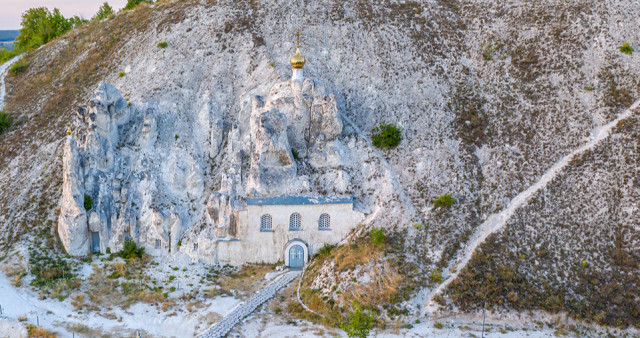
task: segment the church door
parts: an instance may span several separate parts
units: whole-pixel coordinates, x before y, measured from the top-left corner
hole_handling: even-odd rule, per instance
[[[99,253],[100,251],[100,243],[99,232],[91,232],[91,244],[92,242],[91,251],[94,253]]]
[[[301,269],[304,265],[304,249],[299,245],[294,245],[290,248],[289,253],[289,267],[292,269]]]

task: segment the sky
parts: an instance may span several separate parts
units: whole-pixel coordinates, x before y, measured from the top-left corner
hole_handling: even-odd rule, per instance
[[[97,11],[100,6],[106,1],[116,10],[122,9],[128,0],[0,0],[0,30],[17,30],[20,28],[21,16],[27,9],[38,7],[46,7],[52,10],[57,7],[65,17],[70,17],[77,15],[89,20]]]

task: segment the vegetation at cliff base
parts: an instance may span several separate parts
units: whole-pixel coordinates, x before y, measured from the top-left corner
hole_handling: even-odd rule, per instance
[[[384,149],[389,149],[397,147],[402,141],[402,129],[392,124],[382,124],[373,129],[373,133],[372,142],[373,146]]]
[[[118,253],[118,257],[119,256],[124,259],[128,259],[136,257],[137,258],[142,258],[144,254],[145,249],[141,247],[139,248],[134,241],[130,239],[126,239],[124,245],[124,247],[122,251]]]

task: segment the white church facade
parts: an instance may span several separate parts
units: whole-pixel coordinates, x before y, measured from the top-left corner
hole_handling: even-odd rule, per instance
[[[308,260],[315,253],[326,244],[336,244],[346,236],[361,219],[361,214],[353,210],[353,197],[307,197],[284,196],[280,197],[247,198],[247,209],[239,212],[235,239],[219,239],[218,244],[218,261],[236,265],[247,262],[264,263],[275,263],[281,261],[287,266],[294,268],[301,268]]]

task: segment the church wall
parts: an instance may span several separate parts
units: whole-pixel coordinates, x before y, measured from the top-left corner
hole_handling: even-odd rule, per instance
[[[354,210],[351,203],[343,204],[297,205],[249,205],[246,211],[238,212],[237,233],[237,241],[218,241],[218,259],[220,263],[226,263],[236,265],[244,263],[276,263],[284,260],[284,249],[290,240],[299,239],[307,243],[310,255],[315,254],[325,243],[335,244],[341,241],[362,219],[362,215]],[[301,230],[295,231],[289,231],[289,225],[290,215],[295,212],[301,214]],[[319,230],[318,225],[319,216],[324,213],[329,214],[331,219],[331,230]],[[261,231],[261,217],[264,213],[272,216],[272,231]]]

